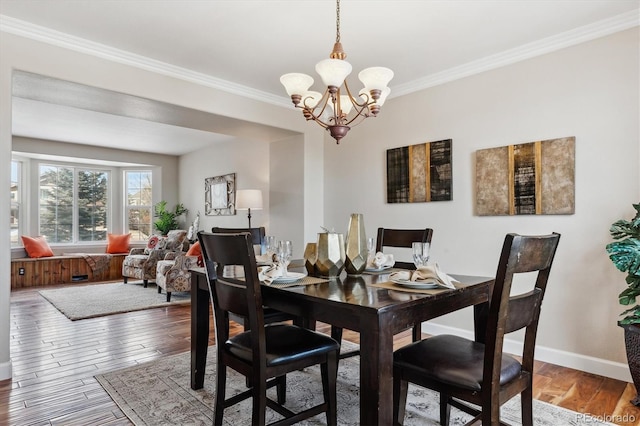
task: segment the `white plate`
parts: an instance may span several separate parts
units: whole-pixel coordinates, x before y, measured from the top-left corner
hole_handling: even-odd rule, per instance
[[[273,279],[272,283],[291,283],[299,280],[307,276],[307,273],[287,272],[287,275],[284,277],[278,277]]]
[[[390,269],[394,266],[382,266],[384,267],[376,268],[365,268],[365,271],[368,272],[379,272],[385,270]]]
[[[392,279],[391,281],[396,284],[403,287],[414,289],[432,289],[440,287],[437,283],[433,282],[417,282],[408,280],[396,279]]]

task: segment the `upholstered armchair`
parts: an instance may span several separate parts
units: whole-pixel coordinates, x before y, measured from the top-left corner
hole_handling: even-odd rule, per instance
[[[188,242],[185,230],[171,230],[166,237],[160,237],[156,235],[151,236],[145,248],[133,248],[123,261],[122,274],[125,285],[130,277],[135,279],[142,280],[145,288],[147,287],[149,281],[156,281],[157,263],[165,258],[168,253],[178,252],[183,253],[188,249]]]
[[[162,293],[163,288],[166,292],[166,301],[170,302],[172,292],[185,292],[191,290],[191,274],[190,269],[198,266],[198,256],[190,256],[184,253],[173,252],[167,254],[164,259],[157,263],[156,278],[156,283],[158,287],[158,293]]]

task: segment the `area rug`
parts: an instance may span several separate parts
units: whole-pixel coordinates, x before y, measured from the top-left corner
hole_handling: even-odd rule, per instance
[[[212,425],[215,394],[215,375],[216,351],[214,346],[209,348],[204,388],[196,391],[190,389],[190,353],[185,353],[167,357],[151,362],[96,376],[98,381],[131,421],[136,425],[156,426],[173,425]],[[340,360],[337,385],[338,403],[338,425],[359,425],[359,356]],[[310,368],[287,375],[287,407],[297,412],[323,401],[319,367]],[[437,393],[410,384],[404,424],[419,426],[438,425],[439,406]],[[534,425],[540,426],[582,425],[599,426],[611,424],[596,422],[592,416],[583,420],[580,414],[544,402],[534,401]],[[225,410],[224,417],[225,426],[251,424],[251,401],[247,400]],[[521,425],[519,398],[514,398],[503,406],[501,412],[502,420],[513,425]],[[227,395],[232,395],[246,389],[244,377],[228,369]],[[470,416],[452,407],[450,425],[461,425],[470,420]],[[326,417],[322,414],[298,424],[305,425],[326,425]],[[267,424],[277,420],[281,416],[267,409]],[[269,389],[270,394],[275,400],[275,389]],[[343,349],[349,349],[349,342],[343,342]]]
[[[121,282],[68,287],[58,289],[40,290],[39,293],[61,312],[71,320],[76,320],[160,307],[176,304],[190,303],[190,292],[172,293],[171,302],[166,303],[166,293],[158,294],[156,284],[149,284],[147,288],[143,287],[142,282],[131,281],[126,284]]]

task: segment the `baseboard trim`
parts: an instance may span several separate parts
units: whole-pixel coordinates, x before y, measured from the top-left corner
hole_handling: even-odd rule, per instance
[[[7,362],[0,363],[0,381],[7,380],[12,378],[12,365],[11,361],[7,361]]]
[[[540,361],[547,362],[561,366],[575,369],[602,376],[608,377],[627,382],[632,382],[631,375],[627,363],[620,363],[602,359],[554,349],[538,345],[536,348],[535,358]],[[422,324],[422,331],[431,335],[446,334],[452,334],[471,339],[473,339],[473,332],[453,327],[436,324],[430,322]],[[510,353],[521,353],[523,343],[505,338],[504,345],[504,351]]]

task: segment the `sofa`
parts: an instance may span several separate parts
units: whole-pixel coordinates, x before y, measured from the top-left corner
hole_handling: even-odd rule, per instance
[[[128,283],[128,278],[133,278],[138,280],[142,280],[145,288],[147,287],[149,281],[155,282],[158,262],[164,260],[168,253],[180,253],[184,254],[189,248],[189,242],[186,238],[187,230],[172,230],[165,236],[152,235],[149,239],[145,248],[132,248],[129,253],[125,258],[122,265],[122,272],[124,283]]]

